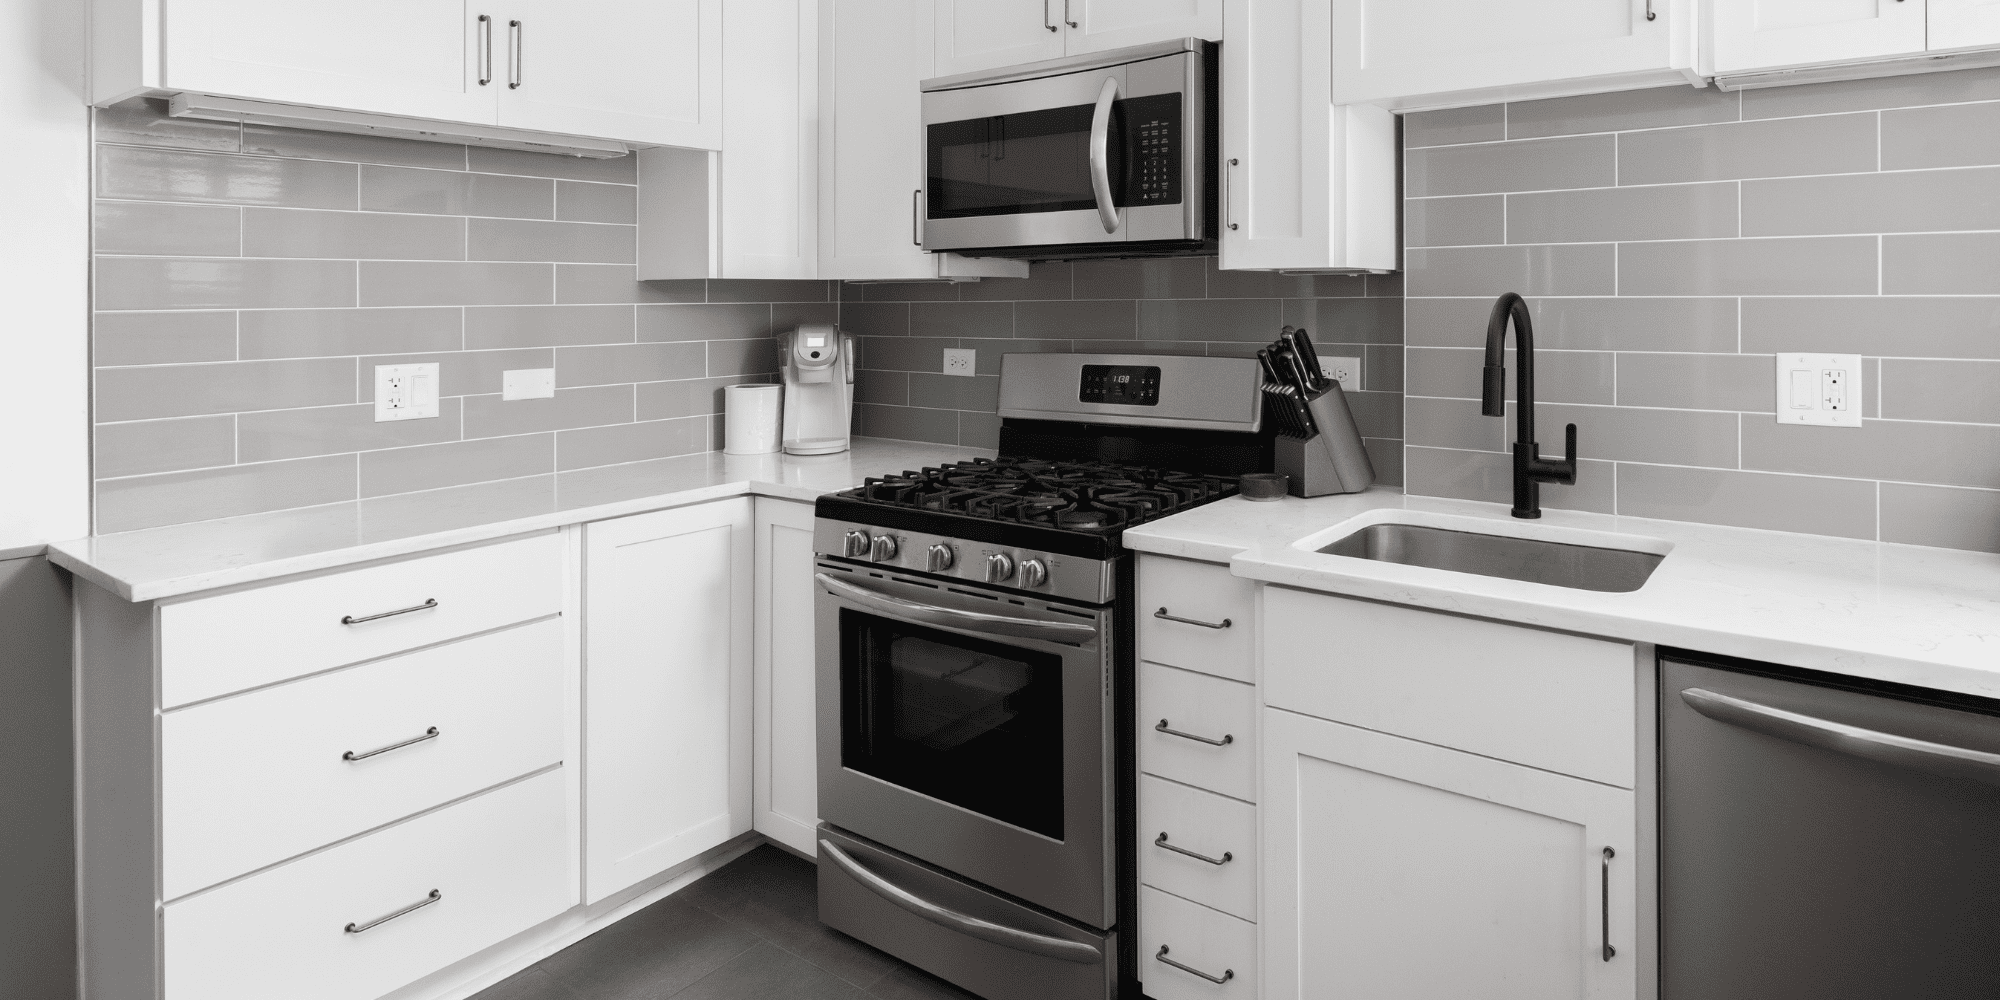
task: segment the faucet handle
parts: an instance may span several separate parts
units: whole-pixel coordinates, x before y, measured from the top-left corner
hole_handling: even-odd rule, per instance
[[[1575,485],[1577,470],[1577,426],[1573,423],[1566,424],[1564,457],[1555,471],[1556,475],[1553,481],[1566,485]]]
[[[1517,461],[1518,474],[1525,474],[1534,481],[1574,485],[1577,474],[1577,448],[1576,425],[1572,423],[1566,426],[1564,458],[1559,460],[1541,457],[1537,443],[1517,443],[1520,457]],[[1525,462],[1525,469],[1520,468],[1520,462]]]

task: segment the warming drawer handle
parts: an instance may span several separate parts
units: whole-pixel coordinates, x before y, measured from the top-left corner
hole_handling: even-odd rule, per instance
[[[1114,101],[1120,96],[1116,76],[1105,80],[1095,103],[1088,148],[1089,169],[1095,203],[1103,229],[1108,234],[1115,233],[1119,227],[1118,211],[1114,201],[1109,172],[1109,137],[1110,119]]]
[[[815,577],[827,593],[906,619],[988,633],[1080,644],[1096,637],[1097,627],[1080,623],[1051,622],[948,608],[911,601],[874,591],[824,573],[816,573]]]
[[[920,898],[869,870],[838,846],[823,838],[818,841],[820,850],[848,875],[879,896],[914,915],[975,938],[1031,954],[1083,964],[1098,964],[1104,959],[1100,950],[1092,945],[1002,925],[961,913]]]
[[[1919,770],[1943,777],[1971,780],[1991,785],[2000,785],[2000,755],[1885,733],[1817,718],[1697,688],[1683,689],[1681,699],[1700,714],[1720,722],[1800,744],[1886,764]]]

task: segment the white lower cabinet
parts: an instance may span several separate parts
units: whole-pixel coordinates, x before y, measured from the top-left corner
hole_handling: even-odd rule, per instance
[[[813,505],[759,497],[756,502],[755,695],[755,830],[809,856],[816,855],[817,797],[814,602]]]
[[[1630,1000],[1636,990],[1635,803],[1633,791],[1270,708],[1264,724],[1264,975],[1269,1000],[1347,997],[1472,997],[1535,1000]]]
[[[597,902],[751,829],[751,656],[753,551],[752,500],[736,498],[592,523],[585,528],[583,702],[586,902]]]
[[[1258,925],[1148,886],[1139,889],[1140,916],[1139,963],[1145,994],[1153,1000],[1258,1000]],[[1416,996],[1420,994],[1356,994],[1351,996]]]
[[[1253,922],[1257,919],[1258,855],[1256,805],[1142,773],[1138,778],[1140,846],[1138,870],[1140,882]]]

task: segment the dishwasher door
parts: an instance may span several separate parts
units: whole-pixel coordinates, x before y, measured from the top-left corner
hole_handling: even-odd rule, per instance
[[[2000,996],[2000,717],[1972,710],[1986,707],[1972,699],[1938,698],[1953,707],[1781,678],[1668,655],[1662,657],[1661,996],[1664,1000],[1874,1000],[1887,997],[1967,998]]]

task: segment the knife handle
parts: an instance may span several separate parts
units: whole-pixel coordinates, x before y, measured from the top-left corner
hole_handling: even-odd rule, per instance
[[[1271,357],[1269,349],[1259,349],[1256,356],[1262,367],[1266,378],[1269,384],[1276,385],[1284,384],[1284,380],[1281,376]]]
[[[1311,342],[1307,331],[1302,328],[1293,328],[1293,349],[1299,353],[1309,372],[1322,387],[1325,380],[1317,350]]]

